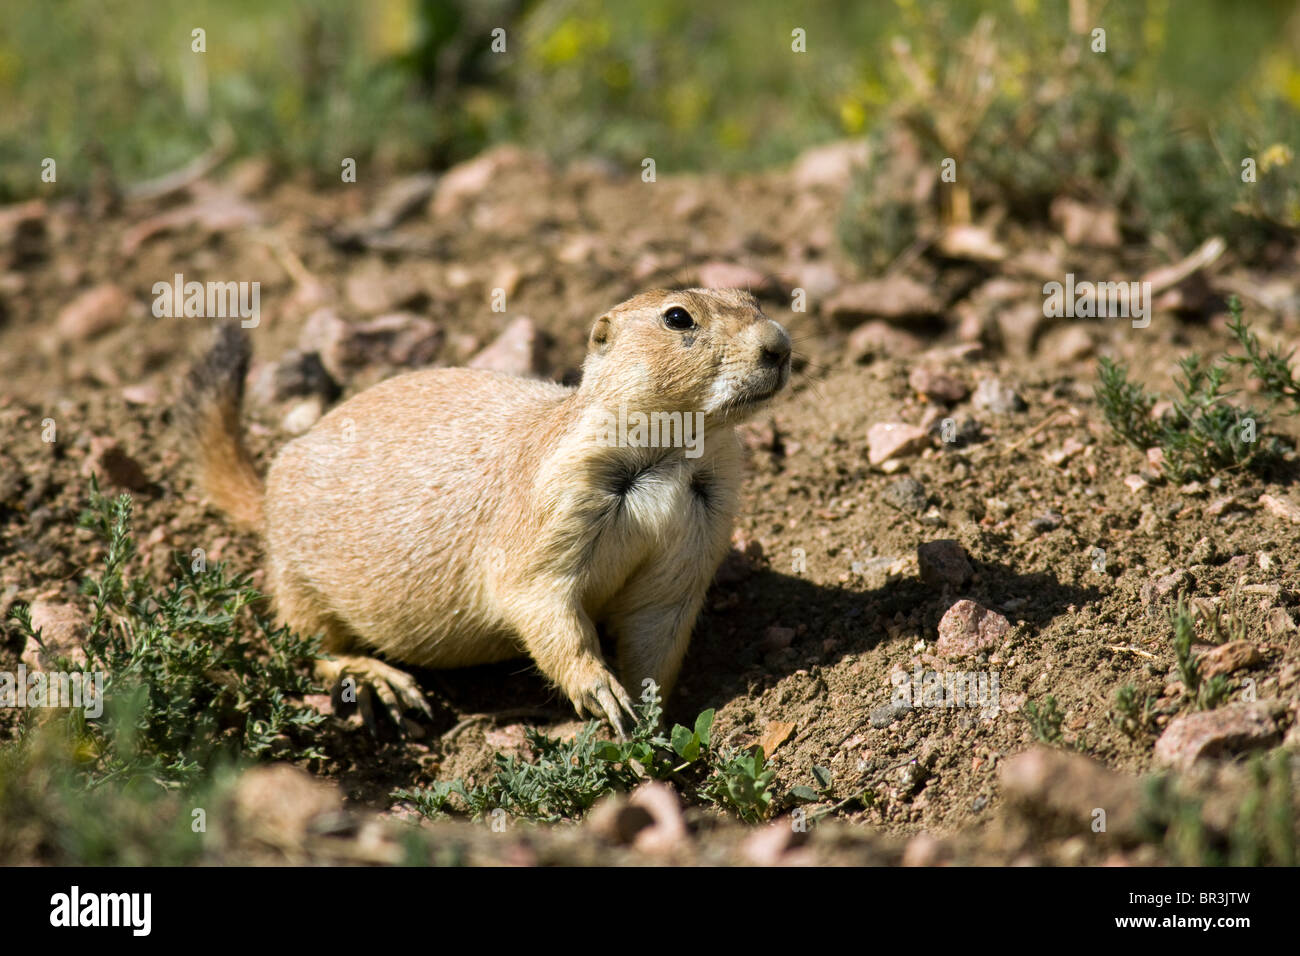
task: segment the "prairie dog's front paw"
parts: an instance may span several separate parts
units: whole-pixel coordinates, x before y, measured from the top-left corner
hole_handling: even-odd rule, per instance
[[[635,727],[638,717],[633,702],[617,678],[602,665],[596,664],[574,682],[567,693],[579,715],[606,719],[620,738],[626,739],[627,733],[624,721],[625,716],[631,719],[630,727]]]

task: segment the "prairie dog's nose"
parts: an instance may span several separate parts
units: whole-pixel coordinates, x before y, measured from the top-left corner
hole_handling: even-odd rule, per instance
[[[780,367],[788,361],[791,353],[791,339],[783,327],[774,321],[768,320],[762,327],[759,335],[760,357],[762,364],[768,367]]]

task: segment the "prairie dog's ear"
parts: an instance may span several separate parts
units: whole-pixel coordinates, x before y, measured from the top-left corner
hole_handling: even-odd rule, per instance
[[[601,353],[607,350],[612,341],[613,333],[613,323],[611,315],[607,314],[600,317],[593,326],[589,339],[589,351]]]

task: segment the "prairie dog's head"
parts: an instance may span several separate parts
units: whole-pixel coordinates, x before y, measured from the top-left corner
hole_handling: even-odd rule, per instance
[[[783,326],[765,316],[751,293],[733,289],[690,289],[678,291],[652,290],[625,301],[599,318],[592,329],[581,387],[610,409],[624,403],[630,410],[700,412],[716,421],[728,422],[746,419],[759,405],[779,392],[789,380],[791,341]]]

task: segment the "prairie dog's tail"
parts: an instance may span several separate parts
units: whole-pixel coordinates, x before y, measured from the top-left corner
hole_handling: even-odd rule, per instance
[[[250,339],[238,324],[231,322],[218,326],[214,344],[191,368],[176,407],[176,417],[194,463],[198,483],[208,498],[240,525],[262,531],[264,486],[243,441],[240,421],[245,379],[251,359]]]

